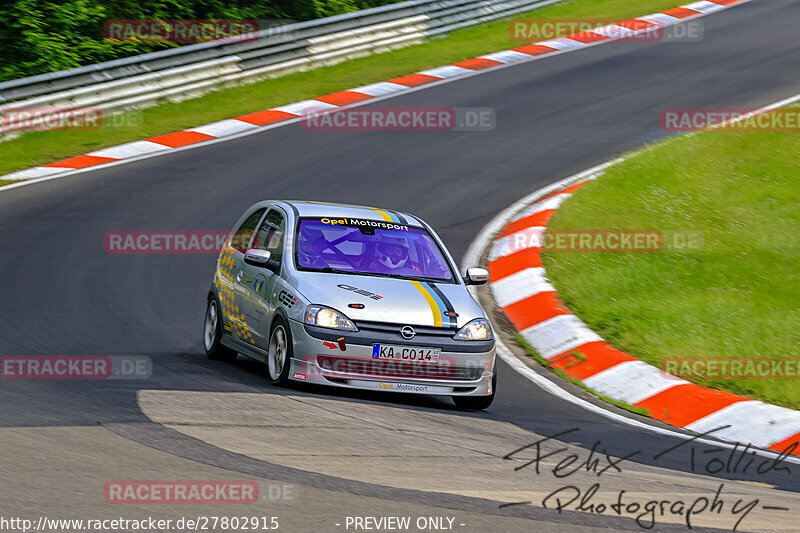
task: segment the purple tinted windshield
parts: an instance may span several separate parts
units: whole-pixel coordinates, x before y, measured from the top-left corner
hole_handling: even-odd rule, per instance
[[[389,222],[347,218],[332,219],[326,218],[301,219],[296,240],[296,256],[298,267],[302,269],[324,270],[380,275],[397,275],[405,277],[431,278],[444,281],[453,279],[452,271],[438,244],[425,229]]]

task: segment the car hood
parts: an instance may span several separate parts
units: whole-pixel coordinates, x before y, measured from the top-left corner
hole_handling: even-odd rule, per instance
[[[473,319],[484,317],[484,313],[463,285],[427,282],[416,282],[400,279],[313,272],[297,272],[297,289],[310,303],[329,306],[345,314],[351,319],[357,321],[374,321],[407,325],[461,327]],[[457,317],[449,317],[445,312],[456,312]],[[352,308],[351,304],[363,304],[363,308]]]

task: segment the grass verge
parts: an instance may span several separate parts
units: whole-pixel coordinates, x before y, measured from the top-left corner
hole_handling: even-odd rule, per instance
[[[676,137],[644,150],[611,169],[597,181],[586,185],[557,211],[547,230],[586,229],[652,229],[664,232],[699,232],[703,237],[695,248],[652,253],[543,253],[544,264],[563,301],[579,317],[615,347],[663,369],[668,357],[700,358],[708,362],[757,361],[764,358],[781,360],[797,368],[800,357],[800,270],[800,180],[800,133],[711,131],[687,137]],[[798,376],[769,372],[767,378],[751,379],[752,374],[739,374],[737,379],[712,378],[713,367],[705,367],[705,372],[680,376],[703,385],[800,410],[800,383]]]
[[[0,143],[0,175],[82,154],[86,152],[131,141],[147,138],[331,93],[467,59],[483,54],[528,44],[510,39],[509,21],[497,21],[456,31],[443,38],[406,48],[353,60],[337,65],[289,75],[248,85],[215,91],[204,96],[180,103],[166,103],[142,110],[141,126],[128,129],[114,129],[29,132],[15,139]],[[622,20],[672,8],[680,3],[676,0],[572,0],[532,11],[516,18],[609,18]]]

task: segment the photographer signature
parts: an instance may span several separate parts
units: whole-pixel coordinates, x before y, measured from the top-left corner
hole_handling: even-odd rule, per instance
[[[741,498],[726,500],[723,494],[725,484],[721,482],[713,496],[672,500],[660,499],[637,501],[625,497],[626,490],[617,490],[615,503],[597,503],[593,501],[602,486],[597,481],[584,491],[575,485],[564,485],[542,498],[542,507],[555,509],[560,513],[565,510],[574,510],[598,514],[610,513],[619,516],[632,516],[641,529],[652,529],[659,518],[670,515],[683,517],[687,527],[692,530],[692,517],[705,513],[730,513],[733,518],[738,517],[731,531],[736,531],[745,517],[758,507],[760,500],[754,499],[747,501]],[[530,467],[539,476],[544,469],[557,478],[567,478],[578,472],[586,472],[600,477],[607,472],[622,473],[622,466],[624,462],[644,453],[640,448],[620,457],[610,455],[599,440],[594,443],[586,457],[582,459],[578,453],[569,453],[566,446],[544,452],[543,445],[550,444],[560,437],[580,431],[577,427],[550,436],[546,436],[506,454],[503,458],[511,461],[518,453],[528,450],[535,451],[534,458],[514,468],[516,472]],[[791,473],[789,466],[784,463],[785,459],[796,450],[800,443],[793,443],[775,457],[767,458],[758,455],[749,444],[740,449],[738,442],[726,455],[721,447],[702,451],[705,457],[698,459],[696,451],[691,443],[730,426],[723,426],[703,433],[693,436],[655,454],[652,458],[656,461],[667,455],[682,449],[689,451],[689,467],[692,472],[714,474],[724,471],[728,473],[756,473],[762,475],[770,471]],[[787,507],[770,506],[762,504],[761,508],[772,511],[789,511]],[[557,457],[561,460],[551,468],[543,464],[544,460]],[[500,504],[500,508],[531,503],[531,501]]]

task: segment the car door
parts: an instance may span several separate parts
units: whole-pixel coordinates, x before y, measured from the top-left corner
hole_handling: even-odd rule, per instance
[[[245,290],[245,297],[241,308],[245,316],[249,333],[249,338],[248,342],[264,350],[268,349],[269,335],[269,329],[276,306],[277,298],[273,290],[282,268],[284,239],[286,216],[278,208],[271,208],[263,220],[252,241],[251,248],[269,251],[275,268],[271,269],[244,264],[243,271],[242,284]]]
[[[245,300],[245,296],[247,289],[242,282],[244,274],[244,254],[249,247],[256,229],[266,212],[267,208],[259,208],[249,215],[234,232],[229,242],[229,246],[221,255],[218,265],[218,296],[222,307],[224,320],[227,321],[226,330],[229,326],[231,332],[236,339],[249,343],[249,329],[242,305]]]

